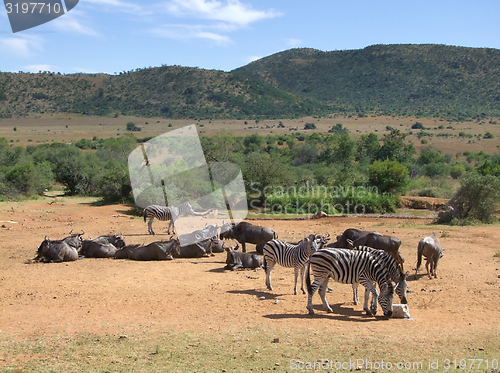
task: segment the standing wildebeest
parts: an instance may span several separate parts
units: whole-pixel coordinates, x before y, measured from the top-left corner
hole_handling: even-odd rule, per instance
[[[385,236],[375,232],[376,233],[370,233],[354,241],[352,245],[355,247],[362,246],[366,246],[377,249],[386,251],[391,254],[398,263],[402,266],[404,262],[404,258],[399,251],[399,247],[401,246],[401,240],[395,237],[389,236]]]
[[[434,232],[432,235],[424,238],[419,242],[418,246],[417,261],[417,265],[415,275],[416,280],[417,278],[417,272],[421,264],[422,258],[422,254],[426,259],[426,267],[427,273],[430,280],[432,275],[437,279],[437,275],[436,271],[439,259],[444,255],[441,243]],[[429,268],[429,263],[430,265],[430,271]]]
[[[246,253],[246,243],[255,244],[257,252],[261,254],[263,253],[263,248],[264,244],[273,239],[277,239],[277,234],[271,229],[267,227],[256,226],[246,222],[240,222],[239,224],[227,223],[222,226],[220,235],[220,239],[236,239],[242,246],[242,251]]]
[[[115,259],[129,259],[139,261],[149,261],[172,260],[172,251],[175,243],[173,239],[169,241],[161,241],[153,242],[145,246],[138,245],[134,245],[126,246],[118,251],[114,254]]]
[[[241,252],[238,249],[239,245],[237,245],[233,248],[224,248],[227,252],[226,266],[225,269],[230,269],[234,271],[241,268],[249,268],[253,269],[258,268],[262,268],[262,261],[259,255]]]
[[[74,261],[78,260],[78,250],[82,245],[82,241],[81,237],[84,233],[84,230],[81,234],[73,234],[61,240],[52,240],[45,238],[38,248],[37,255],[34,259],[36,261],[40,261],[53,263],[67,261]]]
[[[211,237],[213,238],[200,241],[189,245],[181,246],[179,240],[177,239],[172,240],[174,243],[172,254],[175,258],[192,258],[207,257],[214,254],[212,254],[216,247],[218,252],[222,242],[218,240],[217,237]]]
[[[358,229],[352,228],[347,228],[344,232],[337,236],[337,241],[329,244],[325,247],[338,248],[348,248],[347,244],[347,240],[355,241],[364,237],[370,234],[376,234],[381,235],[377,232],[367,231],[363,231]]]
[[[276,263],[285,267],[293,267],[295,277],[294,290],[294,294],[297,295],[297,281],[300,270],[301,284],[301,290],[305,295],[304,282],[304,267],[309,257],[316,251],[321,249],[327,243],[329,236],[322,236],[312,234],[302,240],[297,245],[274,239],[268,242],[264,246],[264,267],[266,271],[266,285],[269,290],[273,290],[271,283],[271,273]]]

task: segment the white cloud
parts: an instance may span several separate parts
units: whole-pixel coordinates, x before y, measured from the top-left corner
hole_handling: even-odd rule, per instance
[[[282,14],[273,10],[255,10],[249,5],[244,4],[237,0],[228,0],[225,2],[214,0],[173,0],[165,5],[167,11],[176,16],[183,17],[193,17],[217,21],[221,21],[242,26],[264,19],[275,18]]]
[[[52,72],[57,71],[57,67],[47,64],[34,64],[36,65],[31,65],[25,66],[23,71],[33,72],[46,71],[50,71]]]
[[[291,38],[286,41],[286,44],[291,47],[297,47],[303,44],[302,40],[298,39]]]
[[[90,27],[84,25],[84,13],[78,11],[72,10],[64,15],[52,21],[51,25],[62,31],[67,32],[72,32],[86,35],[91,36],[96,36],[99,34]]]
[[[247,63],[250,63],[257,60],[261,59],[264,56],[257,56],[253,55],[255,56],[248,56],[246,59]]]
[[[202,39],[209,40],[218,44],[227,44],[231,42],[231,40],[228,36],[209,31],[209,28],[199,25],[189,25],[177,24],[175,25],[168,25],[161,27],[155,28],[150,30],[150,34],[157,37],[173,39],[179,40],[180,39]]]
[[[116,10],[121,11],[125,13],[142,14],[146,13],[150,13],[150,11],[146,11],[139,5],[132,3],[119,0],[85,0],[85,3],[89,3],[98,5],[100,7],[106,6],[108,7],[112,7]]]
[[[3,56],[7,56],[12,55],[19,57],[26,58],[30,57],[36,52],[41,51],[43,41],[40,37],[32,35],[27,35],[29,36],[24,36],[4,38],[0,38],[0,50]]]

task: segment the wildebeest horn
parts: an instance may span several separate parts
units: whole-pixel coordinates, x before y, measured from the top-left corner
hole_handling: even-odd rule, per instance
[[[85,232],[82,228],[82,233],[78,235],[84,235],[85,233]]]
[[[73,229],[68,233],[71,235],[73,230]]]

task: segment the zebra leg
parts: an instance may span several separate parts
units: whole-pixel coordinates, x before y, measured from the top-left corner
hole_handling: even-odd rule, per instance
[[[378,298],[379,294],[376,288],[371,282],[372,281],[364,280],[360,280],[361,284],[366,288],[365,293],[364,308],[363,308],[368,315],[374,315],[377,313],[378,307]],[[370,309],[368,309],[368,304],[369,292],[373,293],[372,294],[372,300]]]
[[[266,279],[265,283],[268,289],[272,291],[273,289],[271,283],[271,273],[273,269],[275,264],[274,260],[270,260],[269,258],[266,258],[267,265],[266,268]]]
[[[167,234],[170,234],[170,227],[172,227],[172,234],[173,234],[177,233],[175,231],[174,219],[172,219],[174,218],[170,219],[168,229]]]
[[[304,280],[305,266],[302,266],[300,270],[300,274],[301,288],[303,294],[307,294],[306,293],[304,286]]]
[[[353,301],[354,305],[358,305],[359,304],[358,291],[357,292],[359,283],[354,283],[352,284],[353,292]]]
[[[148,222],[148,232],[153,235],[155,235],[155,234],[152,228],[152,224],[154,219],[154,217],[151,217]]]
[[[294,269],[294,276],[295,280],[294,291],[294,295],[297,295],[297,282],[299,273],[299,269],[297,265]],[[301,283],[301,288],[303,291],[303,286]],[[303,273],[300,274],[303,275]],[[302,276],[301,277],[302,279]]]
[[[309,312],[309,315],[314,315],[314,311],[312,305],[312,298],[314,294],[320,285],[321,281],[320,279],[316,279],[316,277],[314,281],[311,285],[311,292],[308,292],[308,299],[307,308]]]
[[[326,278],[321,284],[319,288],[319,294],[321,298],[322,302],[328,313],[333,313],[333,311],[328,302],[326,298],[326,290],[328,286],[328,278]]]

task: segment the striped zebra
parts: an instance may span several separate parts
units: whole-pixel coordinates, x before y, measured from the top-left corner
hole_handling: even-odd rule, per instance
[[[394,295],[394,287],[390,279],[387,267],[383,264],[378,255],[367,251],[361,251],[344,249],[326,248],[322,250],[314,253],[310,256],[307,268],[306,281],[308,292],[308,300],[307,307],[310,315],[314,315],[314,311],[312,305],[312,298],[318,287],[321,299],[328,312],[333,312],[326,299],[326,291],[329,277],[340,283],[349,284],[360,283],[371,291],[373,295],[372,303],[370,309],[368,309],[368,299],[365,298],[364,310],[371,315],[375,315],[377,311],[377,300],[381,306],[385,317],[392,317],[392,306]],[[378,283],[380,289],[380,295],[373,283],[374,282]],[[310,274],[311,270],[314,276],[314,281],[311,285]]]
[[[269,241],[265,244],[263,249],[264,263],[264,267],[266,271],[266,285],[269,290],[273,290],[270,279],[272,270],[276,264],[286,267],[293,267],[295,277],[294,294],[297,295],[297,282],[300,269],[301,283],[301,290],[305,295],[304,282],[304,266],[311,254],[322,248],[325,243],[329,240],[329,236],[316,236],[312,234],[302,240],[297,244],[292,244],[276,239]]]
[[[173,227],[172,231],[175,233],[175,228],[174,223],[180,216],[184,214],[195,215],[199,216],[208,214],[212,210],[209,210],[205,213],[195,213],[191,206],[189,202],[185,202],[181,204],[176,206],[168,206],[168,207],[157,205],[151,205],[146,207],[143,212],[144,222],[149,218],[148,225],[148,229],[149,233],[153,235],[155,234],[152,228],[152,224],[155,217],[156,218],[161,221],[169,221],[168,232],[166,233],[170,234],[170,227]]]
[[[359,246],[353,249],[355,250],[362,251],[366,251],[378,256],[379,259],[388,270],[389,278],[396,284],[394,288],[402,304],[407,304],[406,291],[407,293],[407,279],[410,271],[404,273],[402,268],[391,254],[383,250],[376,249],[366,246]],[[353,301],[355,305],[359,304],[357,289],[359,284],[356,283],[352,285],[353,287]],[[365,308],[367,304],[367,299],[369,296],[369,292],[368,288],[365,288]]]

